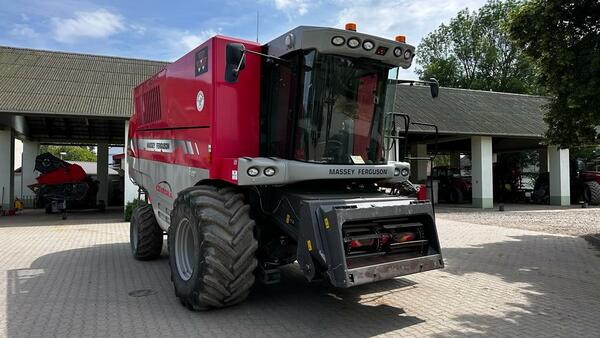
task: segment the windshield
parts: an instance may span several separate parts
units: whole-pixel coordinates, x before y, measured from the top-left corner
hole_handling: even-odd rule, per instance
[[[294,159],[310,162],[344,164],[378,164],[385,163],[382,143],[383,109],[388,68],[373,61],[331,55],[317,54],[314,50],[304,54],[303,94],[295,132]]]

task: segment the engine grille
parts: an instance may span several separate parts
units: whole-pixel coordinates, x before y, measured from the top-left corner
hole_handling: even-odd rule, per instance
[[[425,256],[429,254],[430,244],[430,226],[424,219],[405,217],[407,218],[388,219],[363,222],[347,222],[342,225],[342,230],[347,267],[353,268],[399,260]]]
[[[138,107],[141,111],[142,123],[144,124],[151,123],[157,121],[161,119],[161,110],[160,91],[160,87],[156,86],[143,94],[139,100]]]

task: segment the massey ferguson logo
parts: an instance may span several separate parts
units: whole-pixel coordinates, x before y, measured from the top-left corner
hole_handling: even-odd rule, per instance
[[[330,168],[329,171],[329,175],[344,176],[363,175],[367,175],[371,176],[376,175],[388,175],[388,169],[382,168]]]
[[[168,197],[172,199],[173,197],[173,195],[169,183],[165,181],[161,181],[156,185],[155,190],[163,195]]]

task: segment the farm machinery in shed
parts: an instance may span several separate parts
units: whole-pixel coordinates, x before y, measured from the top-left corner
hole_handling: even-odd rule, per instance
[[[46,213],[54,213],[58,212],[62,213],[63,219],[66,219],[67,208],[98,208],[103,211],[105,207],[104,201],[95,202],[98,190],[98,182],[91,179],[86,173],[81,166],[64,161],[49,153],[44,153],[36,157],[35,170],[42,174],[36,179],[37,183],[28,186],[36,195],[37,205],[45,208]]]
[[[280,280],[279,267],[296,262],[308,281],[325,279],[334,286],[343,288],[440,268],[444,265],[438,240],[432,203],[390,193],[383,188],[407,181],[410,167],[399,150],[408,133],[409,116],[393,112],[389,105],[395,101],[395,82],[387,77],[391,70],[410,67],[414,54],[414,47],[405,43],[403,35],[391,40],[356,32],[355,26],[349,25],[346,30],[300,26],[262,46],[254,42],[220,36],[213,37],[135,88],[135,110],[130,122],[127,151],[130,176],[145,193],[149,204],[136,209],[131,217],[130,238],[133,256],[141,261],[156,258],[161,254],[163,235],[167,233],[171,277],[177,297],[191,310],[201,310],[228,306],[244,301],[257,277],[267,284]],[[397,127],[396,119],[404,120],[405,128]],[[434,82],[431,95],[437,96],[437,87]]]

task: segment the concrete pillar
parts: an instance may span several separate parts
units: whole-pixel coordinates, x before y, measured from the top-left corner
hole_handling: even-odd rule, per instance
[[[39,173],[34,172],[35,168],[35,161],[36,157],[39,153],[40,146],[39,142],[26,140],[23,140],[22,165],[22,187],[21,194],[23,195],[18,197],[31,197],[35,196],[32,190],[28,188],[28,186],[37,182],[36,179]]]
[[[428,171],[429,161],[423,160],[412,160],[411,163],[411,174],[410,178],[413,183],[425,182],[428,175]],[[428,156],[427,151],[427,144],[412,144],[411,147],[411,157],[416,157],[423,158]]]
[[[126,121],[125,126],[125,141],[126,143],[124,149],[125,154],[124,161],[122,165],[124,170],[124,207],[126,207],[129,202],[131,202],[138,197],[138,186],[133,183],[130,178],[128,160],[129,162],[128,147],[128,137],[129,121]]]
[[[450,167],[456,168],[460,168],[460,160],[461,156],[460,152],[452,152],[450,155]]]
[[[492,165],[493,161],[492,150],[492,138],[487,136],[475,136],[471,138],[472,181],[472,200],[473,206],[480,208],[493,208],[493,188]]]
[[[97,176],[99,183],[99,189],[97,197],[97,201],[103,200],[107,206],[108,204],[108,194],[109,190],[108,183],[109,185],[108,174],[108,144],[104,143],[99,143],[97,146]]]
[[[548,156],[548,148],[543,148],[539,150],[538,149],[539,159],[539,173],[544,173],[549,171]]]
[[[14,197],[14,152],[15,144],[14,131],[11,129],[0,130],[0,154],[1,158],[0,163],[0,204],[3,210],[7,210],[12,208]]]
[[[569,149],[561,149],[556,146],[548,146],[549,171],[550,173],[550,204],[555,205],[566,206],[570,205],[570,184]]]

